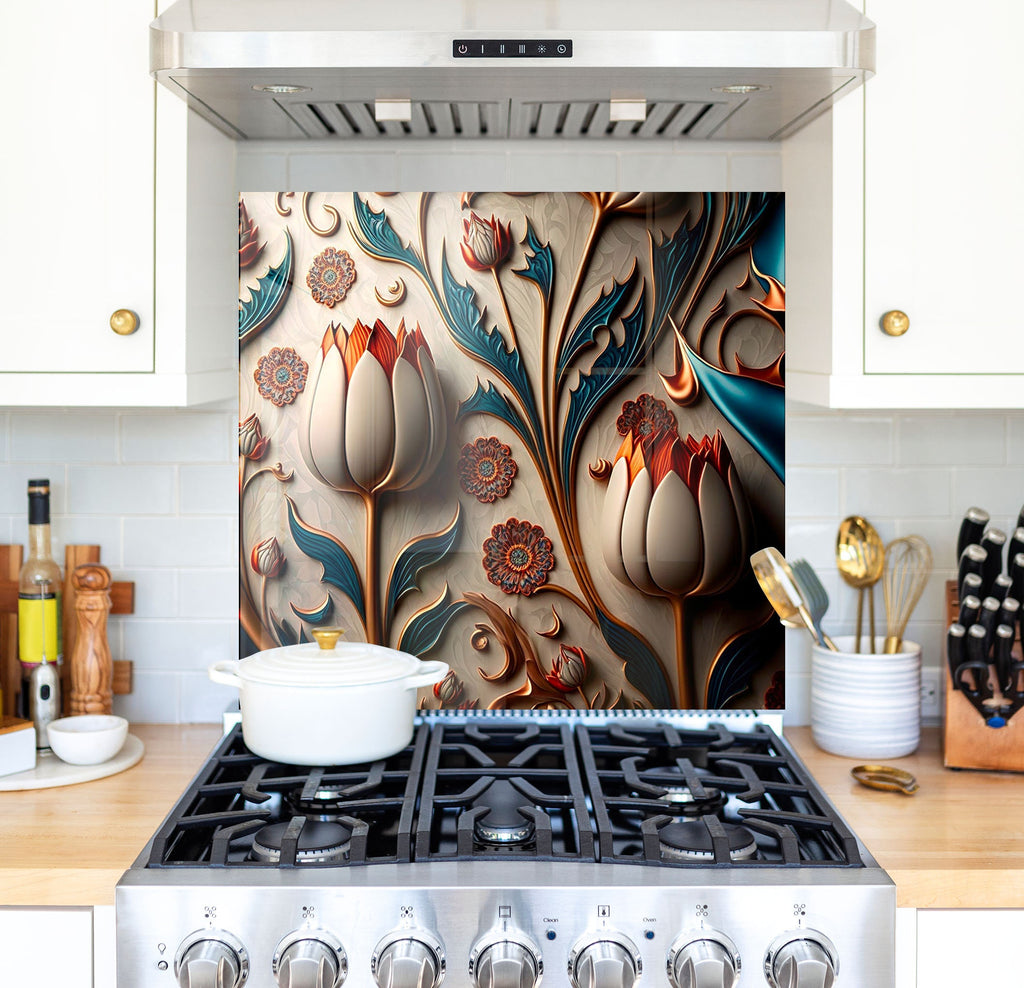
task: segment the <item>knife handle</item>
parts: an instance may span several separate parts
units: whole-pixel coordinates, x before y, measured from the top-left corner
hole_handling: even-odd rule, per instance
[[[1007,548],[1006,561],[1007,559],[1007,570],[1016,554],[1024,553],[1024,527],[1018,526],[1013,533]]]
[[[1008,596],[1003,600],[998,619],[997,625],[1007,625],[1013,630],[1019,617],[1020,609],[1020,602],[1015,598]]]
[[[988,554],[982,546],[977,544],[970,544],[964,550],[959,559],[957,582],[959,591],[963,587],[966,575],[970,573],[977,574],[982,580],[982,589],[985,585],[984,580],[984,570]],[[964,594],[960,593],[961,599]]]
[[[981,604],[981,599],[973,594],[969,594],[961,598],[961,602],[957,622],[967,628],[976,623],[980,614]]]
[[[1001,608],[1002,602],[993,597],[989,596],[982,601],[981,609],[977,621],[977,626],[984,628],[985,636],[985,651],[987,655],[991,647]]]
[[[966,658],[965,645],[966,627],[959,622],[951,625],[948,630],[946,643],[947,653],[947,661],[954,689],[958,689],[959,685],[956,678],[957,669],[963,664]]]
[[[1009,563],[1008,571],[1012,581],[1011,595],[1019,600],[1024,600],[1024,552],[1015,555]]]
[[[1005,574],[1000,573],[993,580],[989,590],[989,596],[1001,601],[1009,595],[1012,588],[1012,579]]]
[[[958,535],[956,553],[959,560],[966,546],[979,541],[990,518],[989,513],[980,507],[970,507],[966,511],[962,520]],[[1024,519],[1024,507],[1021,514]],[[1024,526],[1024,520],[1019,523]]]
[[[974,679],[974,690],[970,690],[964,685],[960,685],[964,692],[974,697],[988,698],[992,695],[988,680],[988,633],[981,623],[972,626],[968,631],[966,652],[968,661],[957,668],[957,682],[963,684],[962,673],[966,668],[971,672]]]
[[[1000,529],[990,528],[984,534],[980,543],[981,547],[986,550],[987,556],[983,566],[982,575],[985,587],[991,587],[995,579],[1003,571],[1003,551],[1007,541],[1007,534]]]
[[[1001,692],[1008,694],[1010,690],[1010,670],[1012,661],[1011,652],[1014,643],[1015,631],[1011,625],[1001,624],[996,627],[995,638],[994,663],[998,686]]]

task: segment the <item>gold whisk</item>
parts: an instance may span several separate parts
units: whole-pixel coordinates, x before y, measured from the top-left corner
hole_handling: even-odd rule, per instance
[[[887,632],[883,650],[886,655],[900,652],[904,634],[913,610],[919,602],[932,569],[932,553],[925,539],[917,534],[894,540],[886,546],[883,579],[883,594],[886,614]]]

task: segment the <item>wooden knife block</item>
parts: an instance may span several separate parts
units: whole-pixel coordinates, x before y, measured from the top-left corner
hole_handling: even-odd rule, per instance
[[[16,695],[20,688],[21,670],[18,658],[18,631],[17,624],[18,576],[23,560],[23,547],[19,545],[0,545],[0,687],[3,697],[0,715],[14,715]],[[75,605],[75,591],[70,578],[76,567],[88,563],[100,563],[101,547],[94,545],[68,545],[65,550],[62,620],[64,662],[62,666],[62,701],[65,715],[69,714],[70,674],[69,659],[73,652],[78,624]],[[110,588],[112,614],[131,614],[134,609],[134,582],[114,582]],[[113,661],[113,693],[117,695],[131,693],[131,661]]]
[[[946,683],[944,729],[944,765],[949,768],[962,768],[1024,772],[1024,707],[1020,710],[1001,728],[990,728],[967,697],[961,691],[952,689],[952,677],[944,654],[942,665]],[[946,585],[947,626],[955,622],[959,611],[956,581],[948,581]],[[1021,644],[1019,634],[1013,653],[1016,658],[1021,658]]]

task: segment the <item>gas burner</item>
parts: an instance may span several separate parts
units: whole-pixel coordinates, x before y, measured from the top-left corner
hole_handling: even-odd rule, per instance
[[[535,833],[535,823],[521,815],[517,807],[524,805],[525,799],[508,780],[497,779],[470,805],[474,809],[485,808],[489,810],[474,821],[474,833],[476,840],[483,844],[504,846],[524,844],[532,839]]]
[[[698,821],[669,823],[657,832],[664,858],[675,861],[690,862],[714,862],[714,854],[712,836],[706,825]],[[722,824],[728,838],[730,858],[733,862],[749,860],[755,855],[757,849],[754,835],[744,827],[732,824]]]
[[[688,786],[673,786],[667,788],[666,792],[657,799],[662,802],[666,803],[670,813],[687,817],[696,817],[710,814],[717,815],[726,804],[726,797],[719,789],[707,788],[704,795],[698,798]]]
[[[350,801],[345,787],[325,785],[320,787],[311,795],[303,795],[302,789],[298,788],[288,793],[285,797],[286,806],[292,814],[322,821],[332,821],[348,810],[347,805]]]
[[[329,863],[343,862],[348,859],[352,831],[337,823],[316,821],[307,819],[298,836],[296,864]],[[252,859],[268,863],[280,862],[283,840],[291,822],[280,822],[261,828],[254,836],[252,846]]]

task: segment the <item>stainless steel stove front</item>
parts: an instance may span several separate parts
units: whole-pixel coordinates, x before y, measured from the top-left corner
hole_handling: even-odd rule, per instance
[[[531,988],[542,979],[546,988],[631,988],[642,976],[642,985],[681,988],[730,988],[734,985],[829,986],[836,975],[842,988],[894,988],[895,887],[870,859],[864,868],[739,869],[735,868],[655,869],[614,865],[516,861],[514,868],[487,861],[304,870],[186,869],[172,872],[132,869],[117,887],[118,985],[145,988],[180,985],[208,988],[337,988],[433,988],[438,985]]]

